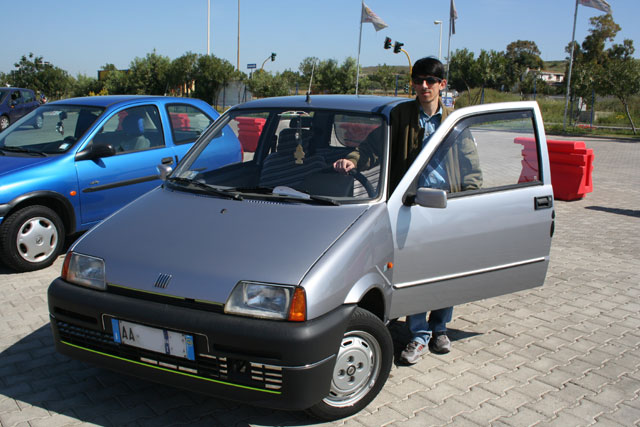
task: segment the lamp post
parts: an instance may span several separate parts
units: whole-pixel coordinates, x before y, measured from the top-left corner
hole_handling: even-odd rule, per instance
[[[442,23],[444,23],[440,20],[435,20],[434,23],[435,25],[439,25],[440,26],[439,45],[439,49],[438,58],[441,62],[441,51],[442,45],[441,47],[442,41]]]

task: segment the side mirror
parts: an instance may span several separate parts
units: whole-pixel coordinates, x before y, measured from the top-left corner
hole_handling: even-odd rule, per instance
[[[157,171],[159,176],[162,181],[166,181],[166,180],[169,175],[173,170],[173,169],[170,165],[166,164],[161,164],[156,166]]]
[[[443,209],[447,207],[447,193],[443,190],[424,187],[417,188],[417,193],[413,198],[413,202],[418,205],[423,207],[432,208],[436,208]]]
[[[103,144],[95,145],[92,143],[89,147],[77,153],[75,157],[76,161],[87,160],[93,160],[101,158],[115,156],[116,152],[112,145],[101,145]]]

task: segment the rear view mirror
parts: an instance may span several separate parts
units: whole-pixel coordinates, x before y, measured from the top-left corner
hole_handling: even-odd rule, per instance
[[[116,152],[112,145],[107,145],[97,144],[99,145],[90,144],[90,146],[83,150],[77,153],[75,157],[76,161],[87,160],[93,160],[101,158],[115,156]]]
[[[420,206],[424,207],[435,208],[446,208],[447,204],[447,193],[443,190],[424,187],[420,187],[417,191],[417,194],[415,195],[414,202]]]
[[[161,164],[156,166],[157,171],[159,176],[162,181],[165,181],[169,175],[173,170],[173,169],[170,165],[166,164]]]

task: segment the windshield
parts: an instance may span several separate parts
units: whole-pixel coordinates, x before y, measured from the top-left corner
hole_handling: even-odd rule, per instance
[[[303,111],[283,110],[262,111],[232,110],[220,118],[213,127],[192,149],[168,180],[169,184],[204,191],[208,188],[225,191],[229,197],[244,198],[248,197],[312,202],[329,202],[333,204],[360,202],[377,198],[381,191],[387,129],[383,116],[369,113],[309,109]],[[237,138],[243,149],[243,161],[218,168],[214,159],[216,152],[216,142],[222,138]],[[333,170],[333,162],[345,158],[352,159],[357,166],[355,173],[346,176]]]
[[[11,153],[35,153],[43,155],[64,153],[71,148],[102,113],[104,109],[99,107],[63,105],[51,105],[40,106],[13,124],[0,134],[0,149],[4,154]]]

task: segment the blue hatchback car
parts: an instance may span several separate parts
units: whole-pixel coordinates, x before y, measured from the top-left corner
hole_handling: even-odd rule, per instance
[[[199,136],[219,115],[209,104],[197,99],[143,96],[99,96],[68,99],[42,105],[11,125],[0,134],[0,260],[15,271],[30,271],[50,266],[63,249],[65,236],[86,230],[131,201],[159,184],[156,167],[160,165],[173,166],[181,159]],[[240,161],[243,155],[240,143],[229,131],[229,136],[217,141],[215,155],[211,160],[216,167]]]

